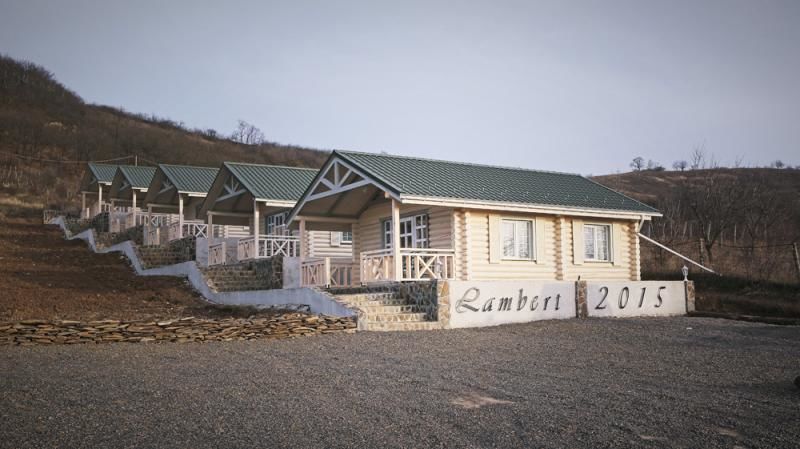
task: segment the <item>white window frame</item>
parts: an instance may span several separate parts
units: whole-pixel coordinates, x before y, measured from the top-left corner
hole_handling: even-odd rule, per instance
[[[410,221],[411,225],[412,239],[415,248],[429,248],[430,242],[430,219],[427,213],[420,213],[401,217],[400,221]],[[392,248],[391,240],[392,228],[392,219],[387,219],[382,222],[383,238],[383,245],[386,250]],[[418,230],[424,230],[424,237],[419,237]],[[420,227],[418,223],[419,220],[423,223]],[[421,242],[422,246],[418,246]]]
[[[500,218],[500,243],[501,247],[500,251],[502,260],[523,261],[536,261],[536,227],[534,221],[535,220],[518,218]],[[527,226],[528,230],[528,257],[508,256],[505,253],[505,223],[514,223],[514,244],[515,252],[518,252],[518,248],[516,243],[517,227],[523,224]]]
[[[276,228],[282,227],[286,227],[286,220],[288,216],[288,212],[282,212],[274,214],[268,216],[266,226],[267,235],[276,235]]]
[[[353,241],[353,236],[352,231],[344,231],[340,232],[340,244],[347,245],[352,245]],[[345,238],[346,235],[349,236],[349,240]]]
[[[612,226],[610,224],[598,223],[584,223],[582,231],[583,233],[584,244],[583,253],[585,262],[589,262],[608,263],[612,262],[613,258]],[[605,229],[607,233],[606,243],[607,249],[607,259],[598,259],[597,256],[598,241],[597,236],[598,234],[597,229]],[[594,250],[594,257],[588,257],[586,250],[587,247],[586,242],[586,228],[595,228],[594,237],[594,241],[592,242]]]

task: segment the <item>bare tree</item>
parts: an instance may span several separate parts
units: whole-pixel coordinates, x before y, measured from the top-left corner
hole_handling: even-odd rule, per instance
[[[264,143],[265,137],[262,131],[255,126],[243,120],[238,120],[237,128],[234,130],[231,136],[231,140],[248,145],[258,145]]]
[[[686,183],[680,186],[681,201],[687,208],[689,217],[699,225],[704,241],[704,248],[709,256],[709,260],[713,260],[713,247],[719,240],[724,232],[734,225],[737,219],[737,215],[740,204],[739,199],[742,195],[742,183],[737,182],[736,178],[716,171],[708,175]]]
[[[771,165],[771,167],[779,169],[781,169],[785,167],[785,163],[780,160],[775,160]]]
[[[685,160],[680,160],[673,162],[672,166],[674,170],[685,171],[686,169],[689,165],[687,161]]]
[[[658,162],[653,160],[648,160],[647,164],[646,169],[652,171],[663,171],[664,167]]]
[[[704,144],[701,146],[696,146],[694,149],[690,158],[690,166],[693,171],[698,169],[705,168],[705,153]]]
[[[641,171],[645,166],[645,162],[644,158],[638,156],[634,158],[630,164],[630,167],[634,169],[636,171]]]

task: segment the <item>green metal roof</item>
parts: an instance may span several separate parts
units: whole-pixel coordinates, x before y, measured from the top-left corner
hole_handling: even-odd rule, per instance
[[[159,168],[176,188],[180,192],[207,193],[210,189],[219,170],[216,168],[176,165],[160,164]]]
[[[421,196],[484,201],[517,203],[574,208],[583,208],[650,213],[659,213],[655,209],[579,175],[563,173],[452,162],[379,154],[344,151],[333,151],[335,155],[361,169],[398,195]]]
[[[126,178],[133,188],[142,189],[147,189],[156,171],[155,167],[140,166],[120,165],[119,168],[125,178]]]
[[[310,169],[279,166],[237,163],[225,162],[224,165],[244,186],[255,198],[269,200],[298,201],[319,171],[316,169]]]
[[[101,164],[89,162],[88,166],[94,177],[98,182],[103,183],[109,183],[113,182],[113,179],[117,169],[120,166],[116,165]]]

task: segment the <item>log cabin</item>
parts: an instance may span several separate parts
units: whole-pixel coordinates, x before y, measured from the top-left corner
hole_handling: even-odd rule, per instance
[[[103,212],[108,212],[109,206],[107,202],[109,198],[109,192],[113,179],[119,165],[114,165],[94,163],[88,163],[81,182],[80,193],[81,191],[81,218],[86,219],[90,219]]]
[[[335,286],[435,279],[478,281],[504,280],[559,281],[583,279],[638,281],[641,275],[638,231],[644,222],[661,215],[656,209],[603,186],[580,175],[348,151],[334,151],[287,216],[289,225],[303,233],[308,231],[351,232],[353,249],[351,257],[305,257],[301,262],[301,279],[304,286]]]
[[[330,231],[303,233],[290,231],[286,226],[286,219],[289,212],[319,171],[314,169],[267,165],[225,162],[219,170],[198,212],[199,216],[205,216],[207,226],[215,232],[208,236],[208,265],[251,261],[281,255],[288,257],[301,257],[301,234],[306,245],[304,256],[352,257],[352,247],[348,232]],[[246,233],[230,231],[237,229],[246,229]],[[226,225],[222,229],[215,225]]]
[[[208,237],[207,228],[204,217],[197,214],[209,191],[219,170],[215,168],[181,165],[159,164],[147,190],[143,203],[147,209],[145,222],[144,245],[157,245],[188,236]]]
[[[143,224],[146,216],[142,214],[141,201],[146,196],[147,190],[156,171],[156,167],[124,165],[119,165],[112,181],[109,194],[111,214],[111,232],[120,232]]]

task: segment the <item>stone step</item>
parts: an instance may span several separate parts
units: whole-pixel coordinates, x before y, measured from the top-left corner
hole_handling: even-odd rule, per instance
[[[355,303],[352,303],[345,301],[345,303],[352,307],[362,308],[363,307],[386,306],[399,306],[414,305],[409,303],[404,299],[397,298],[393,299],[387,299],[371,301],[367,301]]]
[[[439,323],[435,321],[400,322],[385,322],[365,321],[363,329],[369,331],[406,331],[431,330],[442,329]]]
[[[414,304],[392,305],[371,305],[367,306],[361,305],[357,307],[368,314],[381,314],[404,313],[422,313],[422,308],[419,306]]]
[[[397,292],[375,292],[373,293],[365,293],[355,294],[341,295],[337,295],[338,298],[349,303],[359,303],[368,301],[372,301],[386,299],[394,299],[398,298]]]
[[[367,314],[367,322],[420,322],[425,321],[426,315],[425,313],[390,313],[386,314]]]

